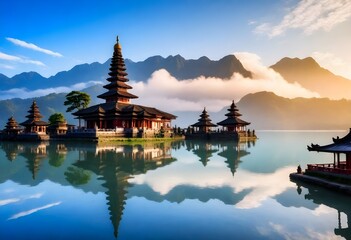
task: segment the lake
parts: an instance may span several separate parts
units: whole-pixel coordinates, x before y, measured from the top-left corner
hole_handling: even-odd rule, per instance
[[[351,238],[351,230],[348,225],[348,214],[351,214],[350,197],[308,184],[290,182],[289,173],[294,172],[299,164],[305,169],[307,163],[324,163],[333,161],[333,154],[309,152],[306,146],[312,143],[324,144],[331,143],[333,137],[346,135],[346,132],[257,132],[259,139],[255,142],[246,143],[189,141],[159,142],[131,145],[124,145],[120,143],[105,143],[101,144],[78,142],[22,143],[0,142],[0,239],[183,239],[338,239]]]

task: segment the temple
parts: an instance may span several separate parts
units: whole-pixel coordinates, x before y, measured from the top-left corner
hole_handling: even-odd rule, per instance
[[[209,117],[208,113],[207,112],[205,107],[201,115],[200,114],[200,118],[197,123],[196,123],[190,126],[194,127],[196,132],[205,133],[211,132],[213,127],[216,127],[217,125],[212,123],[211,121],[212,121]]]
[[[345,137],[341,138],[337,137],[338,138],[333,138],[333,143],[329,144],[330,145],[321,146],[317,144],[311,144],[311,146],[307,146],[309,151],[326,152],[333,153],[333,162],[324,164],[308,164],[306,171],[313,172],[318,172],[338,174],[347,175],[351,174],[351,128],[350,131]],[[341,154],[345,155],[345,159],[341,159]]]
[[[224,115],[228,117],[226,119],[222,121],[217,123],[218,125],[222,126],[224,131],[231,132],[245,132],[246,130],[246,126],[250,124],[250,123],[243,120],[239,118],[243,114],[240,114],[238,109],[235,104],[233,100],[232,103],[229,109],[227,114]]]
[[[36,101],[33,101],[29,111],[27,112],[30,113],[26,116],[27,120],[19,124],[25,127],[23,133],[19,134],[16,139],[21,139],[26,140],[24,139],[37,140],[46,140],[50,139],[48,134],[47,136],[46,129],[49,124],[47,122],[40,120],[43,116],[41,115],[38,107]]]
[[[186,139],[197,139],[210,140],[214,139],[219,140],[250,141],[257,139],[254,131],[252,132],[246,129],[246,126],[251,124],[239,118],[243,114],[240,114],[238,109],[233,101],[225,115],[227,118],[223,121],[216,123],[220,126],[222,126],[222,129],[218,129],[216,124],[213,124],[205,107],[197,122],[189,127],[185,135]]]
[[[3,133],[1,136],[2,139],[10,140],[14,140],[17,136],[22,130],[21,128],[13,116],[12,116],[9,118],[4,130],[3,129]]]
[[[350,131],[345,137],[341,138],[333,138],[333,143],[327,145],[321,146],[317,144],[311,144],[311,146],[307,146],[308,151],[322,152],[333,153],[333,162],[314,164],[307,164],[307,168],[303,172],[300,165],[299,165],[296,173],[290,173],[290,179],[294,181],[302,181],[315,184],[340,192],[351,195],[351,128]]]
[[[132,87],[127,84],[128,81],[126,69],[122,53],[122,49],[117,36],[117,41],[114,47],[114,51],[111,62],[109,76],[107,79],[108,83],[103,87],[108,90],[97,97],[105,100],[105,103],[98,104],[78,111],[72,114],[85,121],[85,128],[93,130],[98,133],[96,137],[107,136],[109,134],[115,137],[158,137],[168,136],[172,135],[171,120],[177,117],[173,115],[155,108],[133,104],[130,101],[138,97],[128,92]]]

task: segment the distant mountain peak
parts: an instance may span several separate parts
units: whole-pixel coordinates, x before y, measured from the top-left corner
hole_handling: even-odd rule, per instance
[[[342,98],[351,99],[351,81],[345,78],[335,75],[328,70],[321,67],[312,57],[308,57],[303,59],[297,58],[289,58],[285,57],[270,67],[282,75],[284,79],[291,83],[297,82],[303,87],[314,92],[319,93],[321,97],[327,97],[333,99],[340,99]]]
[[[293,65],[297,67],[314,68],[320,68],[320,65],[311,57],[307,57],[303,59],[297,58],[298,57],[293,58],[285,57],[283,58],[275,64],[272,66],[279,66],[277,65],[284,66],[289,65],[289,66]]]

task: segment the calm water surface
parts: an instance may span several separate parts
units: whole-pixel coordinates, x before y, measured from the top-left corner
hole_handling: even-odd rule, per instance
[[[307,163],[331,162],[333,158],[332,154],[308,152],[305,145],[312,143],[329,144],[333,136],[344,136],[347,132],[259,132],[259,139],[254,143],[242,143],[185,141],[134,145],[57,142],[43,143],[0,143],[0,239],[183,239],[336,239],[351,238],[348,222],[348,216],[351,211],[350,198],[312,185],[290,182],[289,173],[294,172],[299,163],[304,169]]]

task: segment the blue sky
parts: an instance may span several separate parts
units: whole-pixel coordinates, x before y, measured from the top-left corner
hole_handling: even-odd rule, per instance
[[[196,59],[204,55],[215,60],[236,52],[248,52],[258,55],[264,65],[268,66],[287,56],[303,58],[312,55],[322,66],[351,79],[351,43],[351,0],[250,0],[246,1],[232,0],[121,0],[51,1],[35,0],[31,1],[21,0],[2,0],[0,4],[0,72],[10,77],[21,72],[35,71],[46,77],[53,75],[60,71],[68,70],[80,63],[104,62],[112,56],[116,35],[120,36],[124,57],[138,62],[155,55],[167,56],[179,54],[188,59]]]

